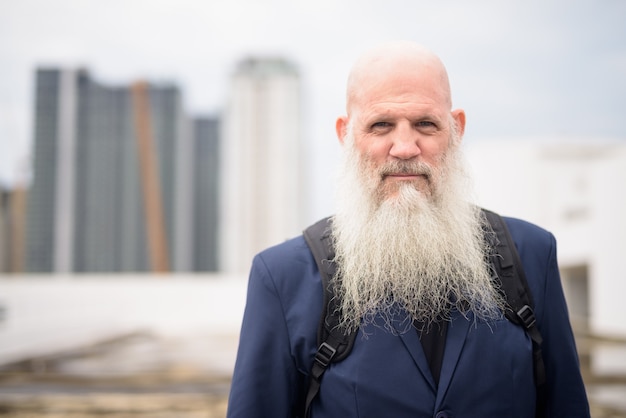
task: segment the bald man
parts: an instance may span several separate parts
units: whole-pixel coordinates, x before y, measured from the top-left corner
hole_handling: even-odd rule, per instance
[[[332,219],[331,238],[335,253],[336,272],[330,281],[340,308],[339,328],[357,334],[351,354],[328,367],[308,413],[311,418],[381,418],[472,417],[477,418],[590,417],[556,260],[556,243],[551,233],[518,219],[504,218],[526,271],[534,303],[538,327],[543,337],[542,347],[546,373],[545,402],[538,402],[533,373],[532,342],[521,327],[508,321],[502,313],[506,302],[492,280],[488,260],[492,250],[485,238],[485,221],[480,209],[471,203],[471,189],[460,149],[466,118],[463,110],[453,110],[447,73],[440,59],[427,49],[409,42],[392,42],[365,53],[354,66],[348,79],[346,115],[338,118],[335,129],[344,151],[336,188],[337,211]],[[282,418],[301,416],[317,345],[317,330],[324,304],[321,277],[312,254],[302,235],[256,255],[251,269],[246,307],[228,407],[228,418]]]

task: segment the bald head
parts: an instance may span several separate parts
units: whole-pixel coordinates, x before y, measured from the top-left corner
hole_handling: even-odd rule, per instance
[[[384,88],[409,89],[419,86],[426,86],[431,92],[435,100],[440,100],[445,107],[451,109],[451,98],[448,78],[446,70],[442,62],[433,52],[418,44],[407,41],[395,41],[382,44],[368,51],[357,60],[350,73],[347,86],[347,110],[348,114],[374,91],[384,86]]]

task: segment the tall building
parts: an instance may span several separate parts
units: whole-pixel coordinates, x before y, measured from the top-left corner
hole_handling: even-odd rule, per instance
[[[72,119],[76,112],[76,90],[79,74],[73,71],[39,70],[36,79],[35,102],[35,112],[33,168],[35,175],[29,195],[29,202],[27,220],[27,270],[45,272],[54,271],[69,271],[71,267],[73,248],[69,245],[74,233],[69,229],[73,224],[57,220],[57,213],[65,215],[67,220],[73,218],[73,199],[69,194],[73,191],[74,157],[74,133],[75,123]],[[69,207],[56,207],[63,204]]]
[[[193,218],[194,237],[192,251],[192,271],[218,271],[218,240],[219,192],[220,167],[219,154],[219,136],[220,126],[218,118],[200,117],[193,120],[193,136],[194,140],[193,157],[193,193],[195,197],[193,201]]]
[[[110,86],[94,81],[85,70],[38,69],[36,77],[33,178],[28,207],[27,232],[27,266],[30,271],[49,272],[188,271],[192,268],[186,251],[194,240],[190,219],[194,196],[186,182],[191,180],[192,139],[187,130],[180,92],[176,86],[139,83],[129,86]]]
[[[300,185],[302,175],[301,150],[300,77],[294,65],[284,59],[266,58],[250,58],[240,62],[232,77],[230,99],[225,116],[222,152],[221,214],[220,229],[221,245],[220,266],[222,271],[235,273],[247,270],[254,254],[268,246],[279,243],[299,233],[302,229]]]
[[[4,272],[13,273],[20,273],[24,271],[24,225],[25,221],[24,216],[26,200],[26,193],[24,189],[20,184],[10,189],[5,189],[0,185],[0,273]]]
[[[8,190],[5,190],[0,184],[0,273],[7,272],[9,271],[9,266],[10,252],[9,248],[10,236],[10,217],[9,213],[10,195]]]

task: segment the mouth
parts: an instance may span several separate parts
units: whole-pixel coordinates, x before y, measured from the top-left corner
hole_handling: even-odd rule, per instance
[[[381,177],[382,181],[423,181],[430,182],[430,175],[426,173],[417,173],[395,172],[389,173],[383,173]]]
[[[386,174],[382,175],[383,179],[392,178],[390,179],[405,180],[413,180],[419,178],[427,178],[427,175],[423,174],[417,174],[397,173],[388,173],[390,174]]]
[[[433,171],[430,166],[422,162],[403,162],[393,161],[382,166],[379,173],[382,186],[390,191],[394,191],[405,185],[409,185],[418,190],[425,192],[429,191],[431,187]]]

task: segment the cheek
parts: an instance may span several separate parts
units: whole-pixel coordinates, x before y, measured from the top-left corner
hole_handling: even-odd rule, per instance
[[[363,159],[367,160],[370,165],[378,166],[382,164],[387,160],[389,153],[389,146],[383,141],[364,141],[356,144],[358,150]]]
[[[430,166],[437,167],[444,158],[449,149],[449,145],[447,141],[430,141],[423,144],[421,148],[422,153],[422,157]]]

